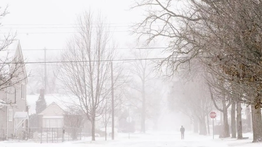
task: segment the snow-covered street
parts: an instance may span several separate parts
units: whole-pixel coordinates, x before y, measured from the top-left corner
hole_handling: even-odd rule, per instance
[[[87,147],[85,146],[92,147],[258,147],[262,146],[262,143],[252,143],[251,138],[243,140],[238,140],[229,138],[225,139],[219,139],[216,135],[214,140],[211,136],[198,136],[200,135],[190,133],[186,134],[184,141],[180,139],[180,133],[154,132],[148,132],[150,133],[142,134],[136,133],[128,135],[129,134],[118,134],[114,141],[109,139],[105,142],[103,137],[99,137],[95,142],[90,141],[90,138],[85,139],[80,141],[71,142],[55,143],[41,143],[43,144],[28,141],[24,142],[24,141],[19,142],[9,141],[0,142],[0,147],[19,147],[23,146],[30,147],[45,147],[49,146],[58,147]],[[246,134],[247,136],[251,134]]]

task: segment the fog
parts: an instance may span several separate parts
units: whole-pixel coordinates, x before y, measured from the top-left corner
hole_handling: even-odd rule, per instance
[[[252,142],[261,142],[262,138],[261,101],[261,24],[261,2],[256,0],[245,1],[201,1],[187,0],[183,1],[161,0],[95,0],[43,0],[3,0],[0,6],[0,117],[0,146],[19,146],[19,140],[27,145],[42,143],[58,143],[57,146],[65,144],[76,146],[91,145],[114,146],[248,146]],[[251,146],[262,145],[258,143]]]

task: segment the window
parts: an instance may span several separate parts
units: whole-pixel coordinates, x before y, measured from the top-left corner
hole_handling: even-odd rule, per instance
[[[8,87],[7,90],[7,102],[14,103],[12,104],[16,103],[16,91],[15,87]]]
[[[21,86],[19,85],[18,85],[16,90],[15,88],[15,93],[16,91],[15,95],[16,99],[19,98],[21,98]]]
[[[62,128],[63,126],[63,119],[59,118],[43,118],[43,128]]]
[[[23,83],[21,86],[21,99],[25,99],[26,97],[26,87]]]
[[[8,119],[9,121],[13,121],[13,109],[9,109],[8,113],[9,115],[8,114]]]

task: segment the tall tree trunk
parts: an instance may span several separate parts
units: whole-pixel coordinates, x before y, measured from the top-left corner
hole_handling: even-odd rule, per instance
[[[142,112],[141,127],[141,132],[145,133],[145,122],[146,118],[145,120],[146,114],[146,105],[145,90],[145,72],[143,72],[143,77],[144,77],[142,81]]]
[[[248,107],[250,106],[246,107],[246,113],[245,111],[247,118],[247,129],[250,133],[251,131],[251,120],[252,122],[251,117],[250,107]]]
[[[93,117],[91,121],[92,133],[91,131],[92,137],[92,141],[95,141],[95,117]]]
[[[107,141],[107,133],[108,135],[107,130],[107,122],[105,122],[105,141]]]
[[[237,139],[242,139],[243,138],[242,131],[242,119],[241,112],[242,108],[241,107],[241,103],[239,102],[237,102],[237,132],[238,136],[237,134]]]
[[[261,111],[261,107],[260,103],[261,99],[259,98],[257,98],[256,103],[257,103],[256,105],[252,105],[251,107],[252,115],[252,120],[253,136],[253,142],[261,142],[262,140],[262,126]]]
[[[207,123],[207,132],[209,136],[210,134],[210,126],[209,128],[210,124],[209,122],[210,118],[208,117],[206,117]]]
[[[199,118],[199,124],[200,130],[199,134],[202,135],[207,135],[206,124],[205,119],[206,118],[203,117]]]
[[[231,130],[232,138],[236,138],[236,127],[235,112],[235,103],[236,102],[232,101],[231,110]]]
[[[229,128],[228,119],[227,108],[225,100],[222,100],[223,106],[223,131],[222,138],[230,137]]]
[[[193,123],[194,127],[194,133],[198,133],[199,132],[199,128],[198,121],[197,122],[195,118]]]

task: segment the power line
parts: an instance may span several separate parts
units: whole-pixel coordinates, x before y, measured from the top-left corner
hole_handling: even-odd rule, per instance
[[[75,63],[85,63],[94,62],[98,62],[98,60],[88,61],[89,60],[81,61],[73,60],[70,60],[66,61],[37,61],[21,62],[6,62],[1,64],[58,64]],[[110,59],[106,60],[100,60],[100,62],[126,62],[143,61],[149,61],[160,60],[164,60],[167,58],[140,58],[138,59],[120,59],[108,60]]]
[[[31,34],[42,34],[61,33],[76,33],[70,30],[80,28],[83,26],[79,24],[3,24],[1,27],[1,29],[8,30],[12,29],[21,30],[26,30],[24,29],[31,30],[42,30],[40,29],[47,30],[45,29],[55,30],[59,29],[61,30],[65,30],[66,29],[71,31],[54,32],[54,31],[45,32],[37,31],[31,32]],[[106,32],[128,32],[132,31],[130,29],[136,25],[135,23],[128,23],[124,24],[116,23],[112,23],[116,25],[110,25],[111,23],[109,23],[104,25],[104,27],[106,27],[111,28]],[[90,26],[94,27],[92,28],[97,28],[97,25],[94,24]],[[30,34],[27,32],[19,32],[22,34]],[[157,26],[159,25],[155,24],[151,26]],[[114,30],[114,29],[118,29],[119,30]]]
[[[3,28],[9,28],[16,27],[33,29],[36,28],[78,28],[82,26],[83,26],[83,25],[75,23],[76,24],[4,24],[0,27]],[[104,28],[105,27],[114,28],[131,27],[135,26],[140,23],[139,22],[135,23],[103,23]],[[156,26],[163,25],[163,23],[156,23],[151,26]],[[91,24],[92,27],[96,27],[98,26],[94,23],[95,24]]]
[[[119,48],[105,48],[108,49],[123,50],[162,50],[168,48],[168,47],[161,46],[159,47],[146,47],[130,48],[121,47]],[[26,51],[43,51],[46,49],[28,48],[24,48],[21,50]],[[65,49],[61,48],[47,48],[46,51],[52,51],[63,50],[67,50],[64,48]]]
[[[74,23],[67,23],[69,24],[64,23],[50,24],[52,23],[43,24],[45,23],[39,24],[41,23],[36,24],[32,24],[26,23],[28,24],[11,23],[7,23],[5,24],[4,22],[3,26],[78,26],[82,24]],[[121,23],[117,22],[113,23],[115,22],[111,22],[109,23],[102,23],[106,26],[119,25],[124,26],[133,25],[136,23]],[[95,25],[95,24],[96,23],[92,24]]]
[[[61,32],[63,31],[59,32],[50,31],[46,32],[42,32],[38,31],[40,32],[17,32],[17,34],[28,34],[26,35],[35,34],[72,34],[76,33],[76,34],[79,32],[72,32],[74,31],[69,32],[71,31],[67,31]],[[111,30],[109,31],[105,31],[108,32],[118,33],[131,32],[127,30],[121,30],[123,31],[119,30],[117,31]],[[3,34],[7,34],[11,32],[9,32],[0,32]]]
[[[81,28],[81,26],[80,25],[76,26],[44,26],[46,25],[40,26],[20,26],[18,25],[13,27],[9,26],[2,26],[1,29],[14,29],[12,28],[21,29],[72,29]],[[121,28],[132,27],[130,26],[122,26],[118,25],[120,26],[107,26],[110,28]],[[93,28],[97,28],[97,26],[92,26]]]

